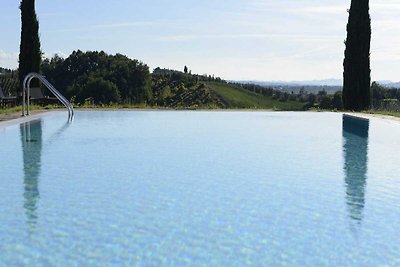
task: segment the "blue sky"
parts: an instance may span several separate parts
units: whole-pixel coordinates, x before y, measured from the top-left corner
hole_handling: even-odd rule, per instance
[[[116,1],[104,0],[36,0],[36,6],[40,24],[40,32],[43,52],[49,57],[55,53],[66,56],[76,49],[87,50],[103,50],[109,53],[121,53],[147,63],[152,69],[158,66],[182,70],[185,64],[195,73],[206,74],[214,74],[230,80],[304,80],[334,78],[341,78],[347,18],[350,0],[187,0],[183,1],[171,0],[120,0]],[[372,0],[371,5],[373,36],[371,56],[372,64],[372,79],[400,81],[400,0]],[[0,66],[17,67],[19,45],[20,25],[19,0],[2,0],[0,15]]]

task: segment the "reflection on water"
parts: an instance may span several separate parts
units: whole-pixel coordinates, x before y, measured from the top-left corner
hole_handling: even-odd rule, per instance
[[[35,225],[37,218],[37,203],[40,196],[39,189],[39,179],[41,168],[42,137],[42,121],[34,121],[21,124],[20,129],[23,154],[24,176],[24,207],[29,225]]]
[[[60,138],[61,136],[71,124],[73,122],[67,121],[66,122],[59,130],[58,130],[52,135],[49,137],[44,145],[44,147],[46,147],[52,145],[53,143],[54,142]]]
[[[346,200],[351,219],[361,223],[363,215],[363,211],[365,203],[365,193],[367,177],[368,146],[369,126],[369,120],[356,118],[345,115],[344,114],[343,119],[344,161],[345,180],[346,190]]]

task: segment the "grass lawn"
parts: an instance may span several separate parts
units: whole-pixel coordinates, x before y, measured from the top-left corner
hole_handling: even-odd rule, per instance
[[[9,114],[18,112],[22,112],[22,106],[15,106],[17,107],[7,108],[0,108],[0,114]]]
[[[236,86],[227,84],[219,83],[208,82],[207,85],[209,87],[213,90],[224,99],[224,101],[228,104],[228,108],[251,109],[260,109],[283,110],[303,110],[304,103],[293,101],[282,102],[260,94],[252,92]]]
[[[16,107],[8,108],[0,108],[0,114],[5,114],[3,115],[11,114],[19,112],[23,113],[22,112],[22,106],[14,106]],[[33,111],[36,110],[48,110],[52,109],[63,108],[62,106],[44,106],[34,105],[30,105],[29,109]]]

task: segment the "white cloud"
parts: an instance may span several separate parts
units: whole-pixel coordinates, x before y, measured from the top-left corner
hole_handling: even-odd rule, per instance
[[[204,40],[208,40],[239,39],[279,39],[302,40],[311,40],[315,41],[324,40],[329,40],[337,38],[342,36],[328,35],[309,35],[293,34],[289,34],[281,33],[283,34],[275,33],[253,33],[255,34],[247,33],[241,33],[236,34],[199,34],[177,35],[168,35],[157,37],[156,40],[163,41],[175,42],[194,41]]]
[[[119,29],[128,28],[144,27],[148,27],[160,24],[153,21],[134,21],[132,22],[108,23],[102,24],[97,24],[76,28],[70,28],[51,31],[52,32],[61,32],[59,33],[68,32],[81,32],[99,30]]]
[[[135,58],[139,57],[153,66],[175,67],[180,69],[184,65],[190,65],[193,70],[200,73],[213,73],[227,79],[264,79],[285,80],[322,79],[328,77],[341,78],[343,70],[344,44],[348,15],[347,10],[350,6],[350,0],[239,0],[225,1],[206,0],[198,2],[158,1],[159,5],[153,5],[148,1],[143,1],[139,4],[131,0],[132,6],[142,7],[132,22],[131,12],[121,12],[116,15],[112,12],[90,14],[71,20],[68,11],[64,14],[58,13],[59,5],[55,5],[38,15],[45,18],[41,22],[42,45],[47,57],[53,56],[55,51],[65,58],[69,54],[58,51],[89,50],[104,50],[113,53],[120,52]],[[400,22],[399,18],[400,0],[370,0],[372,23],[372,44],[371,48],[372,74],[378,79],[397,79],[400,66]],[[16,67],[18,62],[18,54],[11,51],[0,51],[0,66]],[[3,43],[3,50],[17,50],[19,39],[14,37],[12,45]],[[112,7],[120,3],[103,1],[103,4]],[[18,36],[18,28],[11,33]]]
[[[323,15],[338,15],[342,14],[346,11],[348,7],[345,5],[338,5],[334,6],[317,6],[303,7],[299,7],[288,10],[292,13],[300,13],[298,12],[305,13],[309,13]]]
[[[19,53],[17,52],[10,52],[0,49],[0,67],[14,69],[18,67],[18,61]]]
[[[370,8],[373,12],[374,9],[380,11],[380,12],[384,11],[397,12],[400,10],[400,3],[396,2],[397,3],[393,2],[386,3],[382,2],[382,3],[371,2],[370,7]]]

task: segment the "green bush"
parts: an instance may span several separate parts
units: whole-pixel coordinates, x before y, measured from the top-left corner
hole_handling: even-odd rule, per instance
[[[115,84],[110,81],[108,81],[99,76],[87,76],[80,80],[79,83],[74,84],[69,90],[75,93],[77,102],[83,104],[88,102],[88,99],[91,99],[92,104],[103,104],[108,105],[112,103],[118,103],[121,101],[121,97],[118,88]]]

